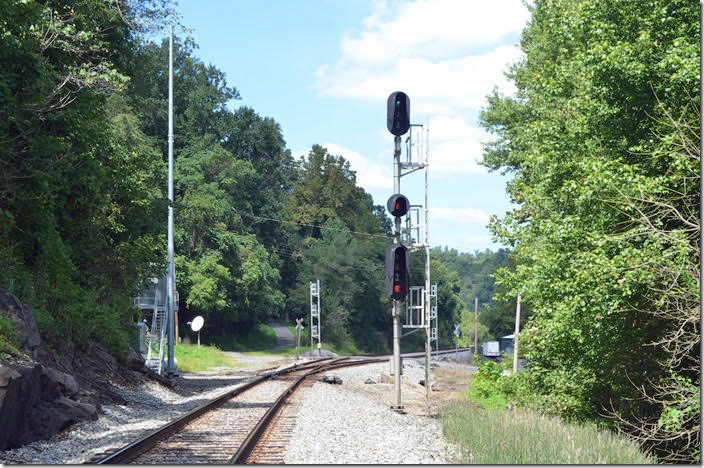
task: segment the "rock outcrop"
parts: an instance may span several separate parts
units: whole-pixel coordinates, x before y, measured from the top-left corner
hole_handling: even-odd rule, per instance
[[[97,419],[98,409],[94,404],[73,400],[66,395],[77,396],[79,392],[78,385],[72,376],[53,369],[46,368],[40,364],[28,360],[11,363],[0,362],[0,429],[0,449],[14,448],[36,440],[47,438],[73,424],[86,419]]]
[[[34,317],[29,307],[22,303],[12,294],[5,291],[4,289],[0,288],[0,315],[8,316],[12,320],[19,335],[21,347],[34,353],[41,343],[39,331]]]
[[[15,448],[34,441],[48,438],[77,422],[89,419],[96,419],[102,411],[101,404],[126,404],[113,382],[120,384],[134,383],[154,373],[144,366],[144,361],[138,353],[132,351],[128,360],[131,370],[121,365],[113,355],[101,344],[93,342],[79,349],[68,340],[52,344],[51,349],[41,346],[40,337],[32,311],[11,294],[0,288],[0,315],[8,316],[14,323],[23,351],[32,355],[14,357],[7,361],[0,361],[0,450]]]

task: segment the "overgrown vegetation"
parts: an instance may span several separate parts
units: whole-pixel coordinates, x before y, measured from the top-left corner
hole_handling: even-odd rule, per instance
[[[494,218],[490,226],[498,239],[514,247],[514,268],[503,268],[496,276],[506,298],[520,294],[534,314],[519,336],[520,349],[531,365],[526,383],[545,411],[584,421],[612,420],[658,455],[660,461],[690,463],[700,461],[700,424],[698,388],[701,380],[699,321],[699,117],[699,5],[688,1],[538,0],[529,7],[533,17],[523,33],[521,47],[525,55],[507,74],[517,87],[516,96],[491,95],[481,118],[486,128],[499,138],[485,147],[484,164],[491,169],[514,173],[507,190],[518,207],[502,219]]]
[[[452,462],[462,464],[504,464],[508,465],[527,464],[545,465],[556,464],[652,464],[656,461],[640,451],[637,444],[613,433],[590,426],[566,424],[556,417],[545,416],[531,411],[488,411],[457,401],[450,404],[443,413],[443,434],[459,448],[458,453]]]
[[[465,398],[455,399],[443,412],[443,430],[445,435],[459,446],[458,463],[495,464],[634,464],[655,463],[655,458],[645,454],[635,441],[615,432],[604,424],[571,420],[552,415],[546,408],[541,408],[529,384],[531,374],[527,372],[511,373],[512,361],[505,356],[503,362],[485,361],[472,376],[470,387]]]
[[[8,317],[0,315],[0,358],[4,358],[18,353],[19,339],[17,332],[11,319]]]

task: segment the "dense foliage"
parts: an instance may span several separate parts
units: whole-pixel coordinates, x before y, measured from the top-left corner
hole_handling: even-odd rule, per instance
[[[464,307],[461,313],[461,332],[460,342],[462,346],[474,345],[475,320],[474,313],[476,299],[478,312],[477,335],[478,343],[488,340],[494,340],[513,333],[515,329],[516,296],[501,286],[495,284],[494,273],[498,268],[504,266],[510,269],[515,266],[509,254],[511,250],[502,248],[495,252],[488,250],[481,252],[459,252],[453,249],[435,247],[431,251],[431,257],[436,259],[452,271],[457,273],[460,283],[460,297]],[[532,313],[523,305],[521,316],[521,328]]]
[[[0,28],[5,39],[0,55],[0,107],[4,116],[0,126],[0,284],[34,309],[44,340],[53,345],[69,339],[80,345],[97,338],[123,357],[134,333],[131,323],[143,317],[129,303],[153,277],[163,275],[165,266],[168,57],[168,41],[150,42],[145,37],[165,33],[166,4],[159,0],[78,0],[39,2],[4,1],[0,16]],[[279,124],[247,107],[232,108],[240,93],[214,65],[206,65],[196,56],[197,44],[177,36],[174,41],[174,204],[176,283],[179,296],[179,336],[185,335],[186,322],[198,314],[206,317],[204,334],[221,343],[242,342],[267,319],[308,318],[308,284],[319,276],[323,279],[323,340],[339,349],[378,351],[391,349],[390,302],[384,291],[383,272],[385,250],[390,241],[391,223],[383,207],[373,205],[371,196],[359,187],[347,161],[314,144],[308,156],[295,161],[286,146]],[[447,346],[461,309],[459,280],[439,263],[433,265],[440,288],[440,344]],[[3,348],[11,349],[13,330],[0,327]],[[422,284],[422,256],[415,255],[415,284]],[[423,340],[407,341],[406,347],[422,347]]]
[[[131,48],[137,29],[144,28],[153,11],[147,1],[138,8],[113,2],[87,0],[67,2],[31,2],[3,1],[0,17],[0,32],[2,36],[0,86],[0,209],[0,285],[30,304],[45,335],[73,339],[80,343],[95,335],[114,347],[123,349],[132,317],[128,298],[137,291],[139,280],[148,276],[160,261],[163,235],[156,223],[165,206],[160,191],[153,188],[164,185],[164,171],[149,140],[139,128],[138,120],[122,94],[129,79],[122,56]]]
[[[691,462],[699,459],[699,386],[701,377],[699,355],[699,151],[699,5],[689,1],[536,0],[530,7],[533,17],[523,33],[521,47],[525,55],[508,73],[518,89],[515,96],[492,95],[482,115],[483,124],[499,138],[485,147],[485,165],[515,174],[507,189],[519,207],[502,219],[493,219],[492,228],[497,237],[515,247],[516,269],[504,269],[496,278],[511,295],[521,294],[534,313],[520,339],[522,353],[530,362],[530,384],[544,410],[579,419],[609,418],[655,451],[662,460]]]

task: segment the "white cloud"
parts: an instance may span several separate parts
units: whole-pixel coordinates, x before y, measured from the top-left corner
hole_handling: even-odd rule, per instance
[[[482,104],[484,96],[496,85],[508,92],[512,91],[501,73],[509,62],[514,62],[520,55],[519,49],[500,43],[508,35],[518,35],[530,15],[520,0],[495,0],[488,2],[457,0],[420,0],[395,4],[393,10],[384,2],[376,2],[370,15],[362,21],[362,31],[355,35],[346,35],[341,38],[339,59],[332,65],[322,65],[317,69],[315,87],[320,95],[374,100],[386,98],[393,90],[402,89],[408,93],[419,112],[424,112],[424,106],[438,106],[437,99],[446,101],[453,106],[478,108]]]
[[[350,164],[350,168],[356,172],[357,185],[361,186],[368,192],[374,189],[384,188],[385,189],[391,187],[391,166],[384,167],[372,161],[359,153],[336,144],[332,143],[327,143],[320,145],[326,148],[330,154],[344,157]]]
[[[529,13],[520,0],[469,1],[465,0],[419,0],[388,5],[385,1],[374,1],[371,14],[362,21],[360,32],[343,36],[340,43],[340,55],[335,63],[322,65],[317,69],[314,87],[319,96],[325,96],[385,102],[389,94],[396,90],[404,90],[411,97],[411,111],[415,121],[425,115],[430,121],[430,135],[431,177],[438,177],[486,173],[485,169],[477,163],[482,157],[482,142],[489,136],[473,122],[468,122],[466,116],[475,114],[485,103],[485,97],[496,85],[504,94],[512,94],[516,88],[502,75],[508,65],[522,57],[517,46],[507,44],[506,36],[519,34],[529,17]]]
[[[461,175],[486,173],[486,169],[478,163],[482,157],[482,147],[481,142],[490,138],[483,130],[469,125],[461,115],[440,115],[430,119],[429,125],[430,129],[430,172],[433,176],[438,175],[442,177]]]
[[[459,209],[436,207],[430,206],[430,213],[431,221],[451,221],[454,223],[471,224],[475,224],[483,226],[487,225],[489,221],[489,215],[481,209],[471,208],[463,208]]]
[[[412,57],[398,58],[382,69],[374,69],[357,62],[347,63],[341,60],[333,67],[322,65],[316,72],[316,87],[319,95],[380,101],[384,102],[390,93],[396,90],[404,90],[411,98],[411,111],[416,114],[422,113],[433,114],[452,108],[459,109],[477,109],[484,105],[486,95],[490,93],[495,85],[505,94],[514,93],[514,86],[503,77],[503,71],[520,57],[520,51],[514,46],[501,45],[484,54],[467,56],[449,60],[435,62],[423,57]]]
[[[422,56],[432,60],[445,60],[468,55],[468,51],[475,53],[484,51],[498,43],[508,35],[519,33],[529,18],[528,12],[519,0],[468,1],[464,0],[420,0],[412,2],[393,3],[391,9],[386,2],[378,1],[373,4],[371,14],[362,21],[363,31],[356,36],[346,35],[341,42],[342,61],[356,62],[370,66],[382,66],[397,57]]]

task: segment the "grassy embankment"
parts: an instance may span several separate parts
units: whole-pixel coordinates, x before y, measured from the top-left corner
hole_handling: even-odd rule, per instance
[[[276,338],[274,330],[266,324],[260,324],[248,334],[242,337],[223,336],[208,338],[202,335],[200,348],[195,344],[178,344],[175,351],[179,369],[186,372],[198,372],[226,368],[234,368],[241,367],[235,358],[226,355],[222,351],[232,351],[245,353],[253,355],[274,355],[284,357],[292,357],[296,355],[296,346],[273,350],[272,348],[276,345]],[[323,343],[322,348],[340,355],[362,354],[359,350],[352,346],[340,348]],[[302,334],[300,352],[301,354],[310,349],[310,335],[306,328]],[[294,335],[294,344],[296,333],[295,326],[289,325],[288,327]],[[194,337],[189,337],[193,343],[195,343]]]
[[[236,358],[227,355],[222,351],[254,352],[268,349],[275,346],[276,341],[275,334],[272,328],[263,324],[261,324],[249,334],[243,337],[235,339],[231,337],[208,337],[201,335],[201,346],[199,347],[195,344],[196,340],[190,337],[192,344],[178,344],[175,348],[175,354],[178,361],[178,368],[185,372],[200,372],[219,369],[229,369],[243,367],[245,366],[238,363]]]
[[[176,344],[174,351],[177,361],[178,370],[185,372],[200,372],[219,369],[230,369],[240,367],[234,358],[226,355],[216,346],[201,345],[200,347],[195,344]]]
[[[642,452],[636,444],[613,432],[591,425],[567,423],[559,418],[546,416],[525,408],[519,408],[513,411],[506,410],[508,399],[502,389],[501,367],[484,363],[474,378],[469,390],[446,406],[443,411],[443,434],[459,448],[454,463],[469,464],[652,464],[657,462]]]

